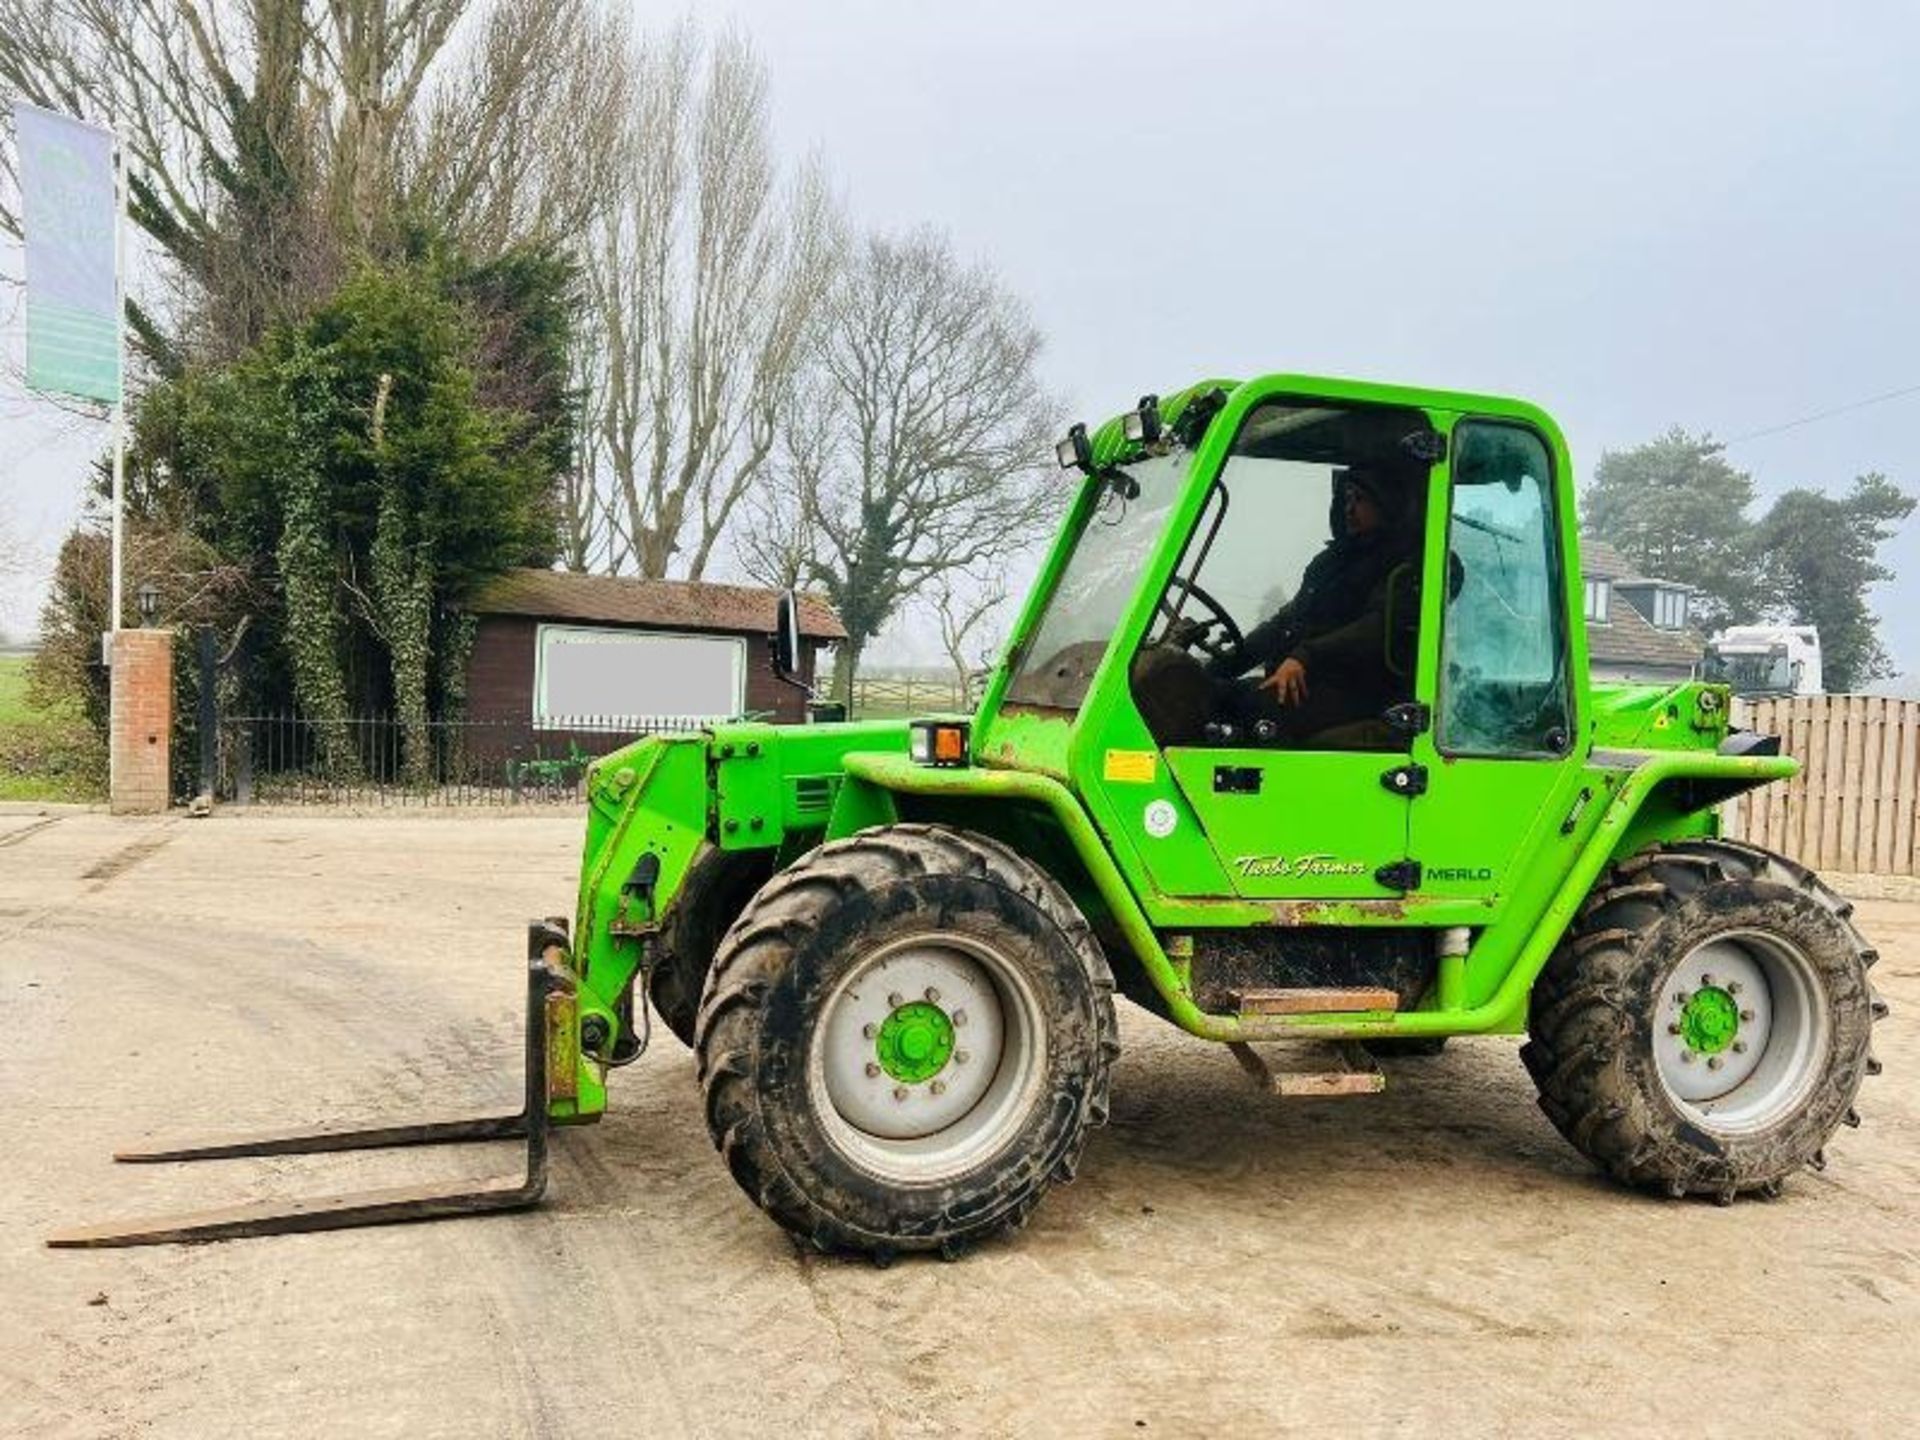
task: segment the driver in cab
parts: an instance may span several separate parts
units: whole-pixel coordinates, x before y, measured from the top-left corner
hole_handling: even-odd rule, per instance
[[[1282,608],[1247,634],[1239,646],[1208,662],[1209,675],[1222,687],[1216,711],[1237,729],[1282,743],[1368,743],[1367,731],[1403,694],[1386,660],[1390,579],[1397,568],[1414,558],[1415,546],[1388,475],[1354,466],[1336,474],[1338,486],[1331,518],[1334,535],[1304,570],[1297,593]],[[1263,676],[1257,680],[1241,679],[1256,668]]]

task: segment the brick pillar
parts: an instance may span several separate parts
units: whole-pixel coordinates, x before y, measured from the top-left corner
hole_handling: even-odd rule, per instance
[[[148,814],[164,812],[170,800],[169,752],[173,718],[172,631],[159,629],[122,629],[113,636],[110,699],[110,810],[117,814]]]

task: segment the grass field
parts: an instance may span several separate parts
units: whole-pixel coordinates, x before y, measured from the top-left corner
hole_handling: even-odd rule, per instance
[[[0,801],[95,801],[104,798],[104,760],[81,714],[69,709],[44,710],[35,707],[28,698],[28,657],[0,655]]]

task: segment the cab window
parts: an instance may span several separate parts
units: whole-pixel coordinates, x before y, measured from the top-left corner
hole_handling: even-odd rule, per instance
[[[1388,707],[1410,698],[1419,606],[1419,565],[1432,431],[1426,416],[1416,409],[1281,398],[1258,406],[1246,416],[1131,669],[1132,691],[1143,718],[1161,745],[1205,744],[1312,749],[1392,749],[1403,744],[1382,718]]]
[[[1442,635],[1437,742],[1443,753],[1471,755],[1532,755],[1565,753],[1571,732],[1565,615],[1560,548],[1549,451],[1536,433],[1513,425],[1467,421],[1455,428],[1448,563],[1451,571]]]

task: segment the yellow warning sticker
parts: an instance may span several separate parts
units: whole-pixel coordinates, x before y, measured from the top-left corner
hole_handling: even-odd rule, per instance
[[[1157,752],[1110,749],[1105,752],[1104,778],[1109,781],[1137,783],[1151,783],[1156,779],[1157,765]]]

